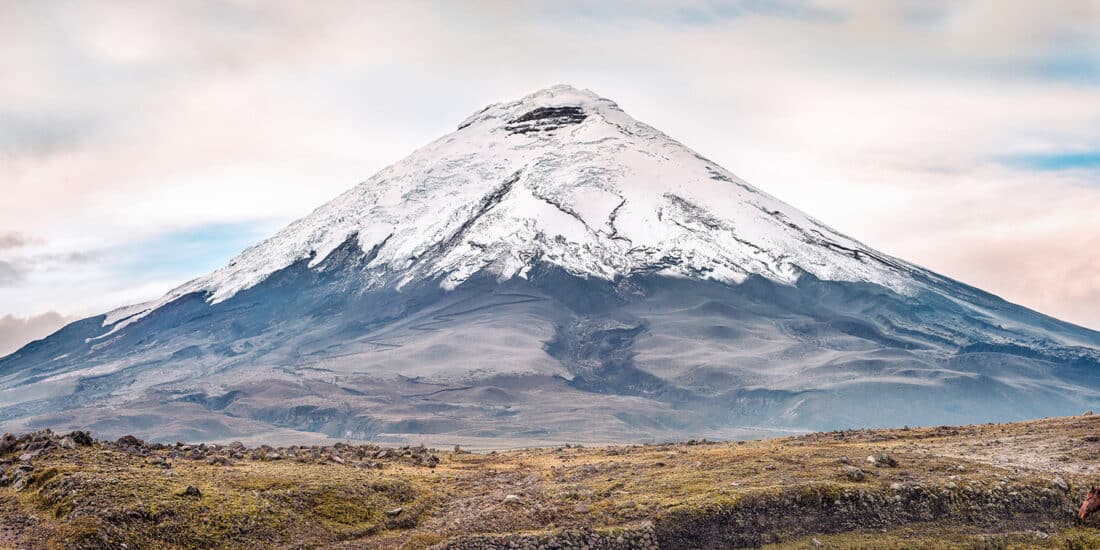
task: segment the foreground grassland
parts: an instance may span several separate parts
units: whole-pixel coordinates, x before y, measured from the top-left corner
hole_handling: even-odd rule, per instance
[[[41,432],[0,441],[0,548],[583,548],[976,548],[1100,548],[1096,518],[1077,523],[1074,513],[1089,484],[1100,484],[1100,416],[1081,416],[1012,424],[825,433],[740,443],[689,443],[591,448],[571,447],[518,450],[492,454],[351,445],[282,448],[230,446],[149,445],[130,438],[108,443]]]

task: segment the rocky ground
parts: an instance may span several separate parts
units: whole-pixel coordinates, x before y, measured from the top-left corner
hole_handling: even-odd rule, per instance
[[[1090,484],[1100,484],[1100,416],[1090,415],[1011,424],[818,433],[789,438],[727,443],[696,441],[672,444],[607,447],[567,446],[488,453],[350,444],[281,447],[144,442],[129,436],[113,441],[96,441],[86,433],[56,434],[46,431],[0,438],[0,548],[579,548],[719,548],[742,547],[809,548],[1100,548],[1100,517],[1077,522],[1074,513]]]

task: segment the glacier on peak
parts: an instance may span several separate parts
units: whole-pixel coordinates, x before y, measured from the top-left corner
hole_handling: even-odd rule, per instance
[[[350,237],[372,258],[364,275],[373,286],[404,285],[413,280],[443,277],[443,287],[452,288],[484,269],[501,279],[523,276],[536,260],[558,266],[577,276],[607,279],[647,272],[736,283],[753,274],[792,284],[805,272],[824,280],[872,282],[905,293],[914,285],[907,273],[918,268],[876,252],[761,191],[659,131],[630,117],[613,102],[589,91],[558,84],[518,100],[490,105],[460,123],[457,130],[432,142],[386,168],[236,257],[222,268],[184,284],[155,301],[114,310],[103,321],[118,328],[183,295],[199,292],[215,304],[255,285],[273,273],[305,258],[315,267]]]

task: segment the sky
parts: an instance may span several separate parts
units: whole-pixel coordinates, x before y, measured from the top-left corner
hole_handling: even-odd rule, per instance
[[[921,0],[760,0],[653,2],[188,1],[47,2],[0,0],[0,356],[75,319],[159,296],[178,284],[219,267],[245,248],[443,133],[483,106],[562,82],[592,90],[770,193],[874,247],[1059,318],[1100,330],[1100,0]]]

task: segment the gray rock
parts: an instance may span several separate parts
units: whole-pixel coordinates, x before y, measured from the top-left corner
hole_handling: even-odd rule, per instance
[[[876,466],[893,468],[898,466],[897,460],[891,455],[883,453],[877,456],[868,457],[868,462],[869,462]]]
[[[1067,482],[1060,476],[1057,476],[1051,480],[1052,485],[1064,492],[1069,492],[1070,488]]]
[[[120,448],[124,449],[131,448],[140,448],[145,445],[144,441],[132,435],[125,435],[116,440],[116,445]]]

